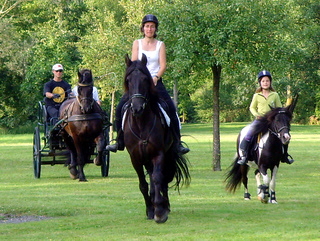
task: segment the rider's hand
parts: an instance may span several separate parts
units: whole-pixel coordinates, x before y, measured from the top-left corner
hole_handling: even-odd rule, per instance
[[[52,96],[53,99],[58,98],[60,98],[60,94],[53,94],[53,98]]]

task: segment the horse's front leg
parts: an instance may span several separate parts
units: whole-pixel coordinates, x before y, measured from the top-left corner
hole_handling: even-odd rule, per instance
[[[275,204],[277,204],[276,197],[275,189],[276,185],[276,176],[278,171],[278,167],[276,166],[275,166],[272,171],[270,184],[270,201],[268,202]]]
[[[95,142],[97,146],[96,149],[97,147],[97,155],[94,160],[95,161],[93,161],[95,165],[100,166],[102,165],[103,157],[103,152],[106,146],[105,137],[104,139],[104,135],[102,132],[95,140]]]
[[[258,189],[258,199],[263,203],[268,203],[268,201],[270,196],[269,189],[269,184],[270,180],[267,173],[266,169],[261,169],[263,170],[259,170],[256,174],[256,177]],[[262,176],[263,182],[263,184],[261,184],[260,179],[261,175]]]
[[[154,190],[152,181],[150,181],[150,189],[151,194],[149,196],[149,186],[145,178],[144,170],[142,165],[138,164],[139,165],[133,165],[135,169],[139,179],[139,188],[144,198],[146,207],[146,214],[148,219],[154,219],[154,207],[153,205],[151,196],[154,191],[152,190]],[[149,169],[148,172],[150,175]]]
[[[89,160],[90,156],[88,154],[88,147],[85,145],[80,145],[80,143],[75,143],[76,148],[77,152],[77,157],[78,173],[79,181],[84,182],[88,181],[87,180],[84,173],[84,166],[87,160]]]
[[[70,149],[70,163],[68,167],[70,173],[70,177],[73,179],[77,179],[78,177],[77,160],[77,154],[75,150],[71,151]]]
[[[63,135],[66,146],[69,151],[70,155],[70,163],[68,164],[68,168],[70,173],[70,177],[73,179],[77,179],[78,178],[77,161],[77,154],[73,141],[72,137],[66,134]]]
[[[155,216],[154,218],[157,223],[163,223],[167,221],[169,212],[170,212],[169,206],[169,201],[167,192],[168,190],[168,184],[164,182],[163,170],[164,164],[163,155],[159,154],[161,155],[158,156],[153,160],[154,166],[152,177],[154,183],[155,193],[154,203],[155,209]]]

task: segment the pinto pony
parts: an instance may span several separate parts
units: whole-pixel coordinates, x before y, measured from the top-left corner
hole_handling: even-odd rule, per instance
[[[258,190],[258,198],[261,202],[266,203],[269,201],[271,203],[277,203],[275,190],[276,182],[276,177],[279,167],[280,162],[283,158],[283,145],[287,145],[290,140],[290,124],[295,103],[285,108],[275,108],[268,112],[261,120],[263,124],[261,131],[261,136],[252,152],[248,156],[248,165],[239,165],[237,162],[240,156],[239,153],[239,144],[245,135],[248,128],[248,126],[243,129],[238,136],[237,143],[237,155],[226,176],[226,189],[231,192],[235,192],[237,188],[239,188],[242,182],[244,186],[244,196],[245,200],[249,200],[251,195],[248,191],[248,178],[247,176],[250,166],[256,169],[255,174]],[[270,175],[268,174],[268,170],[270,170]],[[261,180],[261,175],[262,177],[262,183]]]
[[[127,70],[126,68],[125,79],[124,85],[126,93],[129,97],[128,103],[124,106],[123,127],[125,145],[130,156],[132,164],[138,176],[140,190],[145,200],[147,219],[153,219],[158,223],[166,222],[170,210],[170,206],[168,194],[168,185],[175,177],[176,181],[175,184],[179,189],[179,185],[189,184],[190,178],[187,159],[177,152],[177,145],[173,145],[173,137],[158,104],[159,99],[157,94],[150,74],[146,66],[147,60],[144,54],[141,60],[131,61],[127,54],[126,59]],[[150,178],[150,188],[146,178],[145,169]]]
[[[93,79],[91,70],[87,69],[84,69],[78,72],[79,81],[78,82],[78,96],[74,98],[65,101],[60,108],[60,117],[63,121],[62,134],[66,144],[67,148],[70,152],[71,162],[69,166],[70,176],[74,179],[79,178],[79,181],[87,181],[83,169],[85,164],[89,163],[92,152],[93,154],[94,144],[96,142],[98,155],[95,160],[95,164],[99,165],[102,163],[103,153],[106,145],[103,130],[102,110],[93,98],[92,92],[93,90]]]

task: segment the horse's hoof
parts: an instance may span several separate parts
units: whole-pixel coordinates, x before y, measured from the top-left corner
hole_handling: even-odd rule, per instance
[[[260,202],[263,203],[267,204],[268,203],[268,199],[264,198],[260,196],[258,196],[258,200],[262,201]]]
[[[158,223],[165,223],[168,219],[168,215],[170,211],[168,210],[167,210],[162,214],[164,215],[159,216],[155,215],[154,218],[155,222]]]
[[[76,168],[74,167],[70,167],[69,165],[70,177],[73,179],[78,179],[78,172]]]
[[[146,211],[147,219],[149,220],[153,220],[154,218],[154,209],[153,208],[149,208],[151,209]]]
[[[79,179],[79,182],[87,182],[87,179]]]
[[[76,175],[72,175],[70,172],[70,178],[74,180],[78,179],[78,176]]]
[[[249,193],[245,193],[244,196],[244,200],[251,200],[251,194]]]
[[[165,223],[167,221],[168,217],[168,216],[163,217],[165,216],[159,217],[155,216],[154,219],[156,223]]]
[[[100,160],[96,157],[95,159],[94,157],[93,163],[97,166],[101,166],[101,164]]]

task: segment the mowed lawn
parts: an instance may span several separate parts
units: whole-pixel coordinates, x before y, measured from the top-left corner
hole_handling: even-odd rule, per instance
[[[320,210],[319,206],[320,194],[320,148],[320,126],[291,125],[292,140],[288,150],[296,161],[293,165],[281,164],[278,175],[276,192],[278,204],[262,204],[256,197],[256,186],[252,169],[249,176],[249,186],[252,197],[252,201],[243,201],[243,187],[234,194],[226,193],[225,188],[224,177],[227,169],[233,160],[235,152],[235,143],[238,132],[247,123],[221,123],[221,161],[222,171],[212,171],[212,124],[185,124],[182,129],[183,139],[189,146],[191,151],[188,155],[191,164],[190,169],[192,180],[191,185],[178,191],[170,189],[171,212],[166,223],[158,224],[153,221],[146,220],[144,202],[138,187],[138,180],[126,151],[111,154],[111,163],[109,177],[102,179],[100,168],[92,164],[86,165],[85,170],[88,182],[82,183],[70,179],[67,168],[62,165],[42,166],[41,179],[35,179],[33,174],[32,141],[33,135],[0,135],[0,213],[13,216],[34,216],[48,219],[39,221],[16,223],[0,223],[0,240],[202,240],[320,240]],[[6,219],[1,214],[0,222]]]

